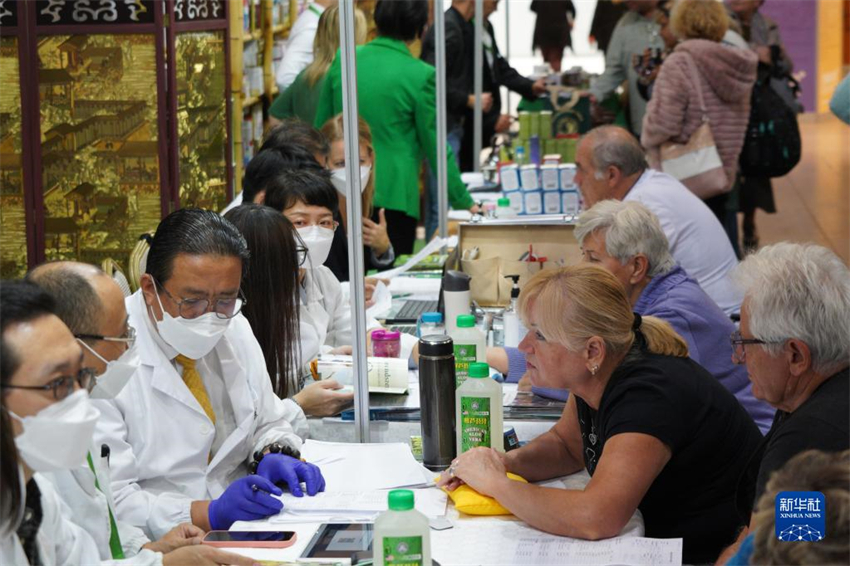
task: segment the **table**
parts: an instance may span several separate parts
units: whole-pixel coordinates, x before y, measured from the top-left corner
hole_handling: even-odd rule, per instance
[[[527,554],[535,552],[551,552],[549,564],[585,564],[601,554],[601,550],[615,543],[618,539],[592,542],[548,535],[530,527],[513,516],[491,517],[476,517],[459,514],[450,500],[446,516],[454,524],[454,528],[443,531],[431,531],[431,556],[443,566],[495,565],[539,563],[546,558]],[[297,542],[287,549],[228,549],[258,560],[279,561],[295,561],[301,554],[319,527],[320,523],[286,524],[285,529],[297,532]],[[542,483],[542,485],[567,489],[582,489],[589,480],[588,474],[583,471],[573,475]],[[643,518],[637,510],[621,533],[618,538],[642,537],[644,533]],[[514,550],[516,555],[506,556],[505,548]],[[557,545],[560,550],[554,551],[552,545]],[[539,543],[538,537],[545,540]]]

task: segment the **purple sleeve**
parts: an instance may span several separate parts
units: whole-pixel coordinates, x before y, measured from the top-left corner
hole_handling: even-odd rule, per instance
[[[508,358],[508,373],[506,377],[506,381],[512,383],[516,383],[522,378],[526,371],[526,363],[525,354],[519,351],[517,348],[505,347],[505,351]]]
[[[549,399],[566,402],[569,396],[569,390],[565,389],[560,389],[540,387],[532,386],[532,392],[536,395]]]

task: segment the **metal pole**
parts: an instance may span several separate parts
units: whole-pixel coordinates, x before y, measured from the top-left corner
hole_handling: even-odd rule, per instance
[[[355,7],[353,1],[343,1],[339,3],[340,15],[340,47],[344,133],[347,191],[348,256],[351,288],[350,301],[352,328],[353,369],[355,373],[354,387],[355,397],[355,437],[357,441],[365,443],[370,441],[369,401],[369,389],[366,352],[366,321],[364,288],[362,275],[364,271],[362,231],[362,211],[359,157],[359,136],[357,94],[357,79],[355,49]]]
[[[510,1],[504,2],[505,12],[505,57],[507,61],[510,61],[510,20],[509,9]],[[506,89],[506,101],[508,114],[511,114],[511,93],[510,89]]]
[[[448,201],[447,194],[447,144],[446,67],[445,26],[443,4],[440,0],[435,0],[434,5],[436,84],[436,144],[437,198],[439,223],[438,234],[440,238],[447,238],[447,228]]]
[[[482,109],[481,98],[483,86],[483,0],[475,0],[474,66],[474,90],[475,94],[474,115],[473,160],[473,171],[477,172],[480,171],[480,158],[482,147]]]

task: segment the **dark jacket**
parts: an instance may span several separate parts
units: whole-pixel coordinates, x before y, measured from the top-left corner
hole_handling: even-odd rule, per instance
[[[474,29],[471,23],[465,20],[457,10],[452,7],[445,12],[446,79],[447,129],[450,130],[462,124],[467,106],[468,97],[473,91],[472,59],[474,55],[472,51],[474,44]],[[432,25],[423,38],[421,57],[423,61],[435,66],[435,30]]]
[[[501,54],[496,43],[493,28],[489,21],[485,21],[483,32],[491,37],[493,67],[489,65],[486,47],[483,59],[482,92],[491,92],[493,99],[493,104],[489,112],[483,113],[482,117],[483,131],[482,136],[483,146],[487,147],[495,131],[495,125],[502,111],[500,91],[500,87],[504,87],[526,98],[534,98],[532,86],[534,82],[517,72]],[[466,109],[464,132],[461,150],[461,170],[466,171],[472,171],[472,158],[474,113],[473,109]],[[470,50],[469,57],[469,68],[474,70],[474,50]]]
[[[568,16],[575,18],[576,10],[572,0],[533,0],[530,9],[537,14],[534,32],[532,50],[547,47],[556,47],[562,49],[566,47],[572,47],[571,36],[571,26],[568,20]]]

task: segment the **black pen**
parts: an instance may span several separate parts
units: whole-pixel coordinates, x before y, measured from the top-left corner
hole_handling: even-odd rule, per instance
[[[253,492],[257,492],[260,491],[267,494],[271,496],[275,495],[274,494],[267,490],[255,484],[252,484],[251,488]]]

